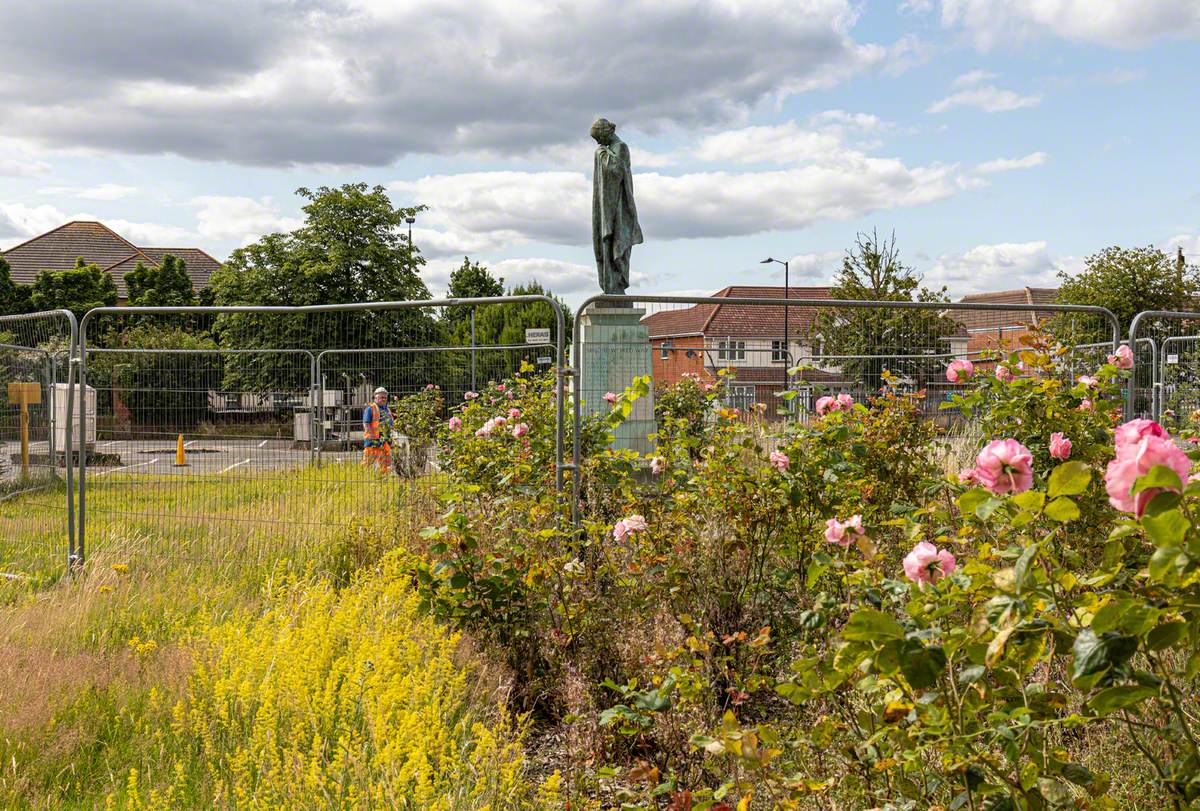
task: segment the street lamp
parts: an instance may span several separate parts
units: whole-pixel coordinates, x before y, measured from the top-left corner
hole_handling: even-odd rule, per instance
[[[785,303],[784,309],[784,361],[783,384],[784,392],[788,387],[788,364],[790,357],[789,306]],[[783,261],[769,257],[759,263],[764,264],[776,263],[785,266],[785,293],[784,298],[785,302],[789,300],[790,281],[789,276],[789,261]]]

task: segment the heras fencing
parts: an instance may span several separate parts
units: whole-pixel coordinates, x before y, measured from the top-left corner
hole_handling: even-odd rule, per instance
[[[1129,326],[1129,343],[1137,347],[1131,384],[1126,392],[1126,418],[1144,417],[1160,421],[1172,429],[1200,407],[1200,312],[1145,311],[1136,315]]]
[[[75,440],[88,451],[80,457],[78,556],[109,553],[117,563],[131,542],[160,558],[213,562],[224,556],[268,562],[284,557],[294,562],[337,544],[373,543],[384,516],[391,531],[409,521],[417,529],[436,508],[433,485],[441,479],[435,439],[467,392],[527,368],[555,375],[559,387],[564,318],[557,302],[545,296],[511,296],[498,298],[374,303],[301,307],[207,307],[101,308],[87,313],[80,327],[80,387],[96,403],[96,421]],[[522,315],[550,326],[553,343],[445,344],[446,336],[461,337],[470,309],[495,313],[497,308],[522,308]],[[562,479],[562,401],[560,395],[556,431],[558,480]],[[391,419],[369,409],[380,387]]]
[[[847,393],[859,400],[878,392],[884,383],[917,399],[923,412],[949,429],[963,420],[954,408],[943,407],[968,384],[947,381],[946,368],[954,359],[971,359],[983,372],[1032,344],[1052,342],[1066,348],[1057,364],[1063,378],[1074,381],[1078,370],[1093,371],[1120,342],[1118,319],[1103,307],[1052,304],[1020,305],[964,302],[912,302],[720,296],[716,297],[631,296],[593,296],[579,308],[573,325],[572,368],[575,378],[573,418],[573,460],[581,466],[581,421],[607,410],[606,396],[620,393],[635,377],[648,375],[654,380],[650,395],[635,402],[629,419],[615,435],[615,446],[645,455],[654,451],[655,396],[687,376],[719,388],[721,404],[744,414],[757,413],[772,421],[803,421],[812,417],[820,396]],[[584,484],[576,476],[573,489],[574,515],[579,518]]]
[[[0,589],[10,582],[39,581],[61,574],[74,552],[75,516],[73,470],[73,438],[69,430],[76,408],[72,361],[78,326],[73,313],[63,310],[0,317],[0,579]]]

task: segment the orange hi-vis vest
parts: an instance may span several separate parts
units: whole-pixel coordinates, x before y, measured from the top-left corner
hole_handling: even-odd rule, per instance
[[[384,444],[382,436],[383,410],[375,403],[370,403],[368,410],[370,416],[369,420],[364,420],[364,441],[367,446],[380,446]]]

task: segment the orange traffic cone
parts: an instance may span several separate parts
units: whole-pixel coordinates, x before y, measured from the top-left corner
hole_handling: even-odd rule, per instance
[[[176,452],[174,466],[188,466],[186,459],[183,434],[178,435]]]

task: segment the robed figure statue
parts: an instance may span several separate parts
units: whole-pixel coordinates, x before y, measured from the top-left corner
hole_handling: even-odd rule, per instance
[[[630,154],[627,145],[615,135],[615,124],[601,117],[591,127],[590,134],[598,142],[594,162],[593,187],[593,242],[600,286],[605,294],[624,294],[630,283],[630,257],[632,246],[643,242],[643,235],[638,221],[633,192]]]

